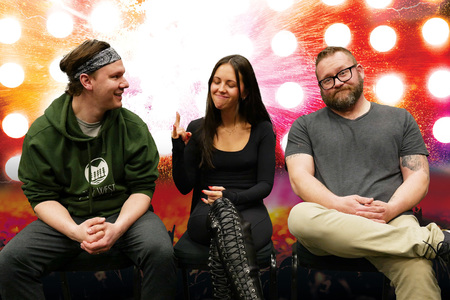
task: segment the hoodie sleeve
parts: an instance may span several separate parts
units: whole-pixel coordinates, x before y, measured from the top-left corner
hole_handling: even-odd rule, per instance
[[[128,139],[126,149],[126,155],[127,157],[124,168],[125,172],[125,178],[130,194],[137,193],[142,193],[152,198],[154,193],[157,179],[159,175],[158,169],[159,159],[159,154],[156,145],[152,136],[147,126],[142,120],[136,128],[128,131]]]
[[[24,139],[18,174],[20,179],[23,183],[22,188],[33,209],[38,204],[44,201],[51,200],[59,201],[62,187],[57,181],[51,166],[50,158],[48,152],[45,147],[39,140],[34,138],[33,134],[27,134]]]

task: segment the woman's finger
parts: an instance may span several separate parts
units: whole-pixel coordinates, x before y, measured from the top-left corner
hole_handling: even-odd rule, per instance
[[[174,125],[177,127],[179,127],[180,123],[180,115],[177,111],[176,113],[176,119]]]

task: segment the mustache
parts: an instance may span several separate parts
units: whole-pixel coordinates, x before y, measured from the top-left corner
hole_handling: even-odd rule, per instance
[[[352,87],[346,86],[348,87],[342,87],[338,89],[335,93],[336,94],[339,92],[348,90],[352,91],[353,90]]]

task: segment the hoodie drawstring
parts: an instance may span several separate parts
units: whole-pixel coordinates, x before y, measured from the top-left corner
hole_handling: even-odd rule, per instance
[[[90,142],[87,142],[88,157],[88,161],[89,183],[88,181],[89,186],[88,190],[89,198],[89,209],[91,215],[93,211],[93,196],[92,198],[93,189],[91,184],[92,180],[91,163],[92,160],[91,155]]]

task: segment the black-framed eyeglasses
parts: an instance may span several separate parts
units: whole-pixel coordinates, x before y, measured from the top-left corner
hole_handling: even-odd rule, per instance
[[[346,82],[352,78],[352,73],[351,69],[357,66],[357,64],[355,64],[351,66],[340,71],[334,76],[328,77],[320,81],[319,82],[319,86],[324,90],[328,90],[334,87],[335,85],[335,81],[336,77],[339,81],[344,82]]]

